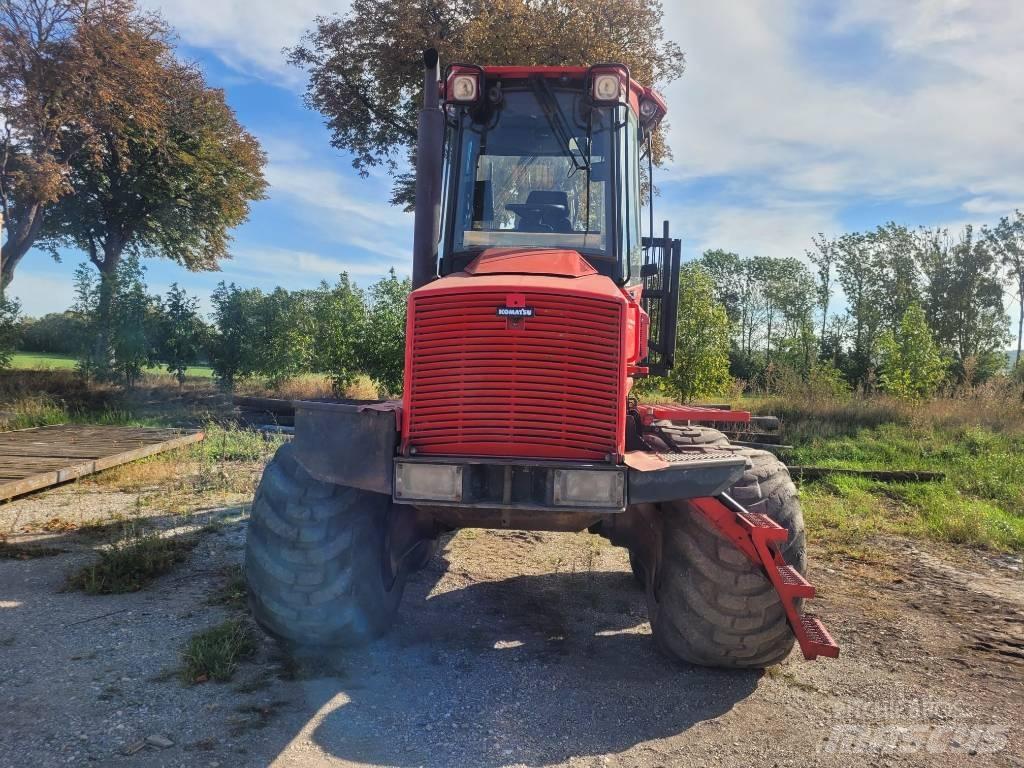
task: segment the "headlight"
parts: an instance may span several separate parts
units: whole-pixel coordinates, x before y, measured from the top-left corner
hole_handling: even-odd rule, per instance
[[[593,79],[592,93],[594,100],[602,102],[618,102],[622,89],[621,76],[616,73],[601,73],[595,75]]]
[[[447,102],[465,104],[477,102],[481,96],[483,71],[479,67],[468,65],[451,65],[446,82],[445,97]]]
[[[395,499],[439,501],[461,501],[463,493],[463,467],[459,465],[395,462]]]
[[[554,471],[553,504],[566,506],[622,507],[625,503],[624,491],[625,485],[623,472],[606,470],[559,469]]]
[[[456,101],[463,102],[471,102],[476,100],[477,96],[477,77],[473,75],[456,75],[451,78],[452,87],[451,98]]]

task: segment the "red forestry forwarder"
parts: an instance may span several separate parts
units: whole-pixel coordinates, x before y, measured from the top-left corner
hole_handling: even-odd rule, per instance
[[[452,63],[441,80],[436,51],[427,51],[418,140],[413,285],[408,304],[404,399],[362,405],[297,401],[295,441],[281,448],[264,473],[253,507],[244,565],[253,611],[264,628],[290,642],[318,646],[348,646],[369,641],[392,625],[408,574],[427,563],[440,533],[466,527],[592,532],[628,549],[634,573],[646,590],[654,639],[667,654],[690,663],[724,667],[764,667],[784,659],[796,640],[807,659],[838,655],[838,648],[818,619],[800,612],[802,600],[815,595],[805,578],[805,532],[797,494],[786,467],[769,453],[731,445],[722,433],[697,424],[749,420],[749,413],[639,403],[629,395],[635,377],[669,372],[675,346],[680,240],[641,232],[641,163],[650,161],[652,132],[667,111],[660,94],[635,82],[621,63],[578,67],[484,67]]]

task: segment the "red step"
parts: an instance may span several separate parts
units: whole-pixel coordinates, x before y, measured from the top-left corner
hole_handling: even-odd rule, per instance
[[[819,655],[834,658],[839,656],[839,647],[822,623],[816,616],[805,614],[800,616],[800,622],[804,635],[803,639],[798,632],[797,636],[806,659],[813,660]]]
[[[782,565],[777,567],[781,582],[789,596],[797,598],[805,598],[809,599],[814,597],[816,592],[815,587],[808,582],[793,566],[787,565]]]
[[[820,656],[835,658],[839,656],[839,647],[817,617],[799,614],[795,600],[802,598],[814,598],[816,590],[795,568],[785,563],[779,545],[788,540],[788,531],[765,514],[749,511],[729,496],[724,494],[714,498],[695,499],[691,502],[698,513],[702,515],[756,564],[761,565],[776,590],[791,628],[806,659],[812,660]]]
[[[742,525],[750,531],[752,537],[756,536],[767,542],[782,542],[788,539],[788,531],[766,515],[761,513],[744,512],[737,513],[737,517]]]

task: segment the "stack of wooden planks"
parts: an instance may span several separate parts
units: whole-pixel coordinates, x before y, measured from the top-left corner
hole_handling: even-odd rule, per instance
[[[202,440],[205,434],[198,430],[187,430],[109,426],[56,425],[0,433],[0,500],[14,497]]]

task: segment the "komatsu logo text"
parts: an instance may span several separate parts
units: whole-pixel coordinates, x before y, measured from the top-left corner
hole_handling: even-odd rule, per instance
[[[530,307],[521,306],[523,307],[503,306],[505,307],[498,307],[496,311],[497,316],[509,318],[519,318],[534,317],[534,309]]]

